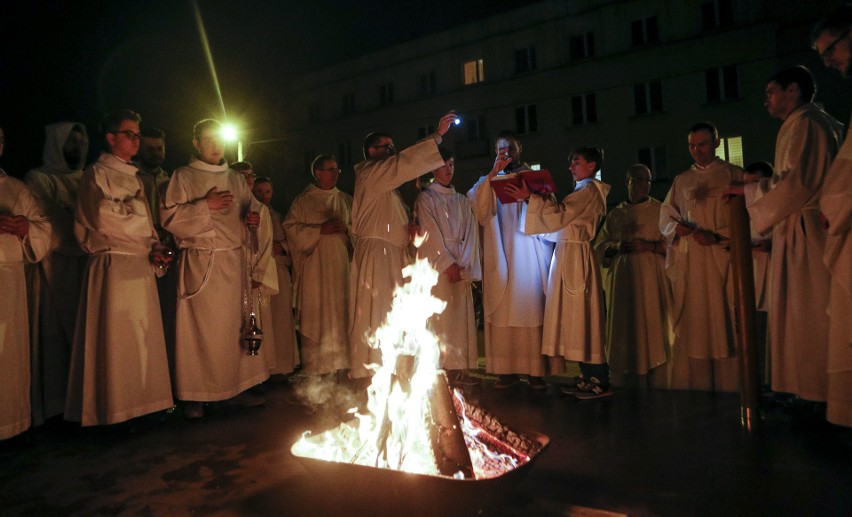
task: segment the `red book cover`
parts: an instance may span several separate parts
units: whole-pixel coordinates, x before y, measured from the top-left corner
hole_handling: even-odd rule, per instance
[[[517,202],[518,201],[506,192],[506,186],[512,184],[520,187],[522,181],[526,181],[531,192],[536,193],[548,193],[555,194],[557,190],[554,182],[548,170],[525,170],[520,172],[494,176],[490,181],[491,186],[501,203],[508,204]]]

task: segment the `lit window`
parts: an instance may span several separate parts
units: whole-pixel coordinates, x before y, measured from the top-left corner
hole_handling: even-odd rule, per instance
[[[742,136],[735,136],[733,137],[720,138],[720,144],[716,151],[716,156],[731,163],[740,167],[744,166]]]
[[[662,88],[661,81],[658,80],[634,85],[634,104],[635,114],[638,115],[661,112],[663,111],[663,107]]]
[[[572,110],[572,123],[575,125],[580,125],[597,122],[596,96],[593,92],[588,94],[575,96],[571,98]]]
[[[529,164],[531,170],[535,170],[536,171],[541,170],[541,164],[539,163],[533,163]]]
[[[535,46],[529,46],[515,51],[515,73],[520,74],[532,71],[537,68]]]
[[[703,30],[710,30],[721,27],[732,25],[734,20],[732,0],[713,0],[711,1],[703,2],[700,7],[701,11],[702,27]]]
[[[653,147],[649,148],[643,148],[638,150],[637,155],[638,162],[647,166],[652,172],[653,177],[658,178],[664,178],[668,177],[665,147]]]
[[[476,59],[464,63],[464,84],[469,85],[478,83],[484,81],[484,59]]]
[[[659,32],[657,16],[648,16],[631,22],[631,28],[632,44],[637,47],[659,42]]]
[[[594,40],[594,34],[590,32],[580,35],[572,36],[569,41],[570,60],[574,61],[586,59],[594,57],[595,53]]]
[[[711,69],[705,71],[706,88],[706,96],[707,102],[717,102],[725,100],[734,100],[740,98],[738,72],[736,65],[731,65],[723,67]]]
[[[525,106],[517,107],[515,111],[516,125],[516,133],[521,134],[533,132],[537,131],[537,110],[536,105],[527,105]]]
[[[436,93],[436,78],[435,71],[430,71],[427,73],[420,75],[420,96],[426,96],[431,95]]]

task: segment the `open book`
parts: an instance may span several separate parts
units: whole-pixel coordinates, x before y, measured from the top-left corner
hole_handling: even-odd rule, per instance
[[[520,187],[522,181],[526,181],[531,192],[536,193],[556,193],[556,186],[548,170],[525,170],[520,172],[494,176],[490,181],[491,186],[500,201],[505,204],[518,202],[517,200],[506,192],[506,186],[512,184]]]

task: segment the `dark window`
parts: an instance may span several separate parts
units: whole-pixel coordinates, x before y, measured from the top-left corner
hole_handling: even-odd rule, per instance
[[[594,34],[590,32],[584,34],[571,37],[569,42],[570,52],[570,59],[576,61],[594,57]]]
[[[380,86],[379,91],[379,100],[380,106],[384,106],[388,105],[393,104],[394,100],[394,89],[392,83],[387,83]]]
[[[526,48],[515,50],[515,73],[518,74],[525,73],[536,69],[537,68],[535,48],[531,46]]]
[[[431,95],[436,93],[436,76],[434,71],[430,71],[430,72],[420,75],[420,96],[426,96]]]
[[[350,93],[344,95],[342,99],[342,104],[343,106],[342,111],[344,115],[349,115],[354,113],[355,111],[354,103],[355,99],[354,93]]]
[[[341,167],[348,166],[352,164],[352,157],[351,144],[352,143],[348,142],[338,144],[338,152],[336,158],[337,158],[338,166]]]
[[[462,122],[467,131],[467,137],[469,141],[475,141],[484,138],[484,117],[466,117]]]
[[[631,22],[631,37],[633,46],[642,46],[659,42],[659,33],[658,20],[656,16],[650,16]]]
[[[575,125],[579,125],[596,122],[597,121],[596,108],[596,97],[594,93],[582,95],[572,97],[571,101],[572,105],[572,123]]]
[[[662,82],[658,80],[645,83],[634,85],[634,106],[635,114],[639,115],[643,114],[659,112],[663,111]]]
[[[435,129],[433,125],[429,125],[431,126],[426,126],[418,128],[418,140],[421,139],[425,138],[425,137],[434,133]]]
[[[702,3],[700,7],[701,12],[702,30],[710,30],[721,27],[732,25],[734,21],[733,12],[733,5],[732,0],[715,0]]]
[[[736,65],[730,65],[725,67],[710,69],[705,71],[706,90],[706,99],[708,103],[739,99],[740,98],[738,72]]]
[[[653,178],[665,178],[669,177],[667,168],[665,147],[654,147],[652,148],[648,148],[638,149],[637,156],[639,162],[644,164],[651,169]]]
[[[538,131],[537,130],[537,110],[536,105],[529,105],[520,107],[515,109],[516,127],[516,132],[520,134]]]

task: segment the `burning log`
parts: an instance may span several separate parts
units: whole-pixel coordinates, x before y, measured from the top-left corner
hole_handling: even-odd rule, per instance
[[[457,477],[456,473],[461,473],[463,478],[468,479],[474,478],[474,473],[469,451],[466,445],[458,414],[452,400],[452,395],[444,372],[438,372],[431,400],[431,408],[432,424],[430,428],[430,435],[439,471],[443,475]]]

